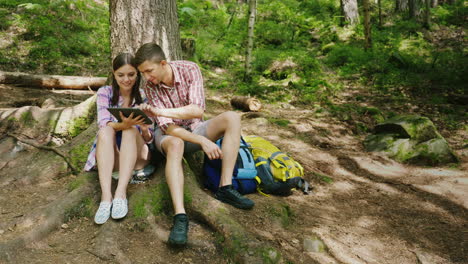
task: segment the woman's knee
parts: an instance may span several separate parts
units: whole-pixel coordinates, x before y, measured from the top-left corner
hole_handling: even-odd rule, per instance
[[[124,138],[131,137],[135,137],[139,132],[137,128],[133,127],[132,128],[126,129],[122,131],[122,137]]]
[[[104,126],[106,127],[102,127],[98,132],[98,141],[100,141],[113,140],[113,139],[115,136],[115,131],[112,127],[108,126]]]

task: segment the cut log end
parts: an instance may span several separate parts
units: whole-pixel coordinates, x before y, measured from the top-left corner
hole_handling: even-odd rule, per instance
[[[260,110],[262,106],[261,102],[258,99],[249,97],[241,96],[234,96],[231,100],[231,104],[234,108],[239,109],[245,111],[249,111],[256,112]]]

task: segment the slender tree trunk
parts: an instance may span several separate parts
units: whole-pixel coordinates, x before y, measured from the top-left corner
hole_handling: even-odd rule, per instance
[[[110,20],[111,30],[110,34],[112,57],[113,58],[118,54],[122,52],[128,52],[133,53],[143,44],[150,42],[154,42],[161,46],[169,60],[176,60],[182,58],[181,46],[177,12],[176,0],[110,0]]]
[[[396,0],[395,5],[395,12],[399,12],[406,11],[408,8],[408,0]]]
[[[412,19],[413,19],[417,17],[418,9],[418,0],[410,0],[408,1],[409,7],[409,18]]]
[[[438,6],[438,0],[432,0],[431,3],[431,7],[434,8]]]
[[[364,19],[364,23],[365,43],[365,49],[367,50],[371,48],[372,46],[371,34],[370,15],[370,11],[369,0],[363,0],[362,3],[363,3]]]
[[[359,19],[358,6],[357,0],[342,0],[340,1],[341,9],[344,21],[347,22],[352,25],[359,23]]]
[[[254,31],[256,15],[256,0],[249,0],[249,10],[248,31],[248,39],[246,55],[245,64],[245,77],[246,81],[251,79],[251,74],[252,68],[251,64],[252,60],[252,54],[254,38]]]
[[[430,12],[431,2],[433,1],[429,0],[424,0],[425,2],[425,24],[424,22],[425,27],[429,29],[430,27]]]
[[[383,0],[378,0],[378,4],[379,20],[379,27],[381,28],[383,25],[382,10],[381,1]]]

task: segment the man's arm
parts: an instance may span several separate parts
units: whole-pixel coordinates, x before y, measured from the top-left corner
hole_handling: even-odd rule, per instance
[[[188,105],[183,107],[175,108],[157,108],[148,104],[141,104],[140,109],[144,111],[147,115],[155,117],[160,116],[173,119],[187,119],[202,118],[204,110],[200,106],[193,104]]]

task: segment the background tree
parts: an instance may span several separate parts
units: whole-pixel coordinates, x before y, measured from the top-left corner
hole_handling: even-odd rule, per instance
[[[152,0],[148,1],[144,0],[110,0],[109,4],[110,14],[110,27],[111,55],[113,59],[118,53],[125,52],[129,52],[134,53],[138,47],[145,43],[154,42],[161,46],[169,60],[174,60],[181,59],[182,57],[178,19],[176,0]]]
[[[340,3],[342,13],[344,21],[352,25],[358,23],[359,21],[358,5],[357,0],[341,0]]]
[[[408,0],[408,4],[409,18],[412,19],[416,18],[417,17],[419,12],[418,9],[419,9],[418,0]]]
[[[364,15],[364,23],[365,43],[365,49],[370,49],[372,45],[371,34],[370,15],[370,9],[369,0],[363,0],[362,3],[363,3]]]
[[[424,26],[429,29],[430,27],[430,14],[431,16],[430,10],[432,1],[430,0],[424,0],[425,6],[425,11],[424,22]]]
[[[408,8],[408,0],[396,0],[395,3],[395,11],[398,12],[406,11]]]
[[[249,4],[248,26],[248,33],[247,48],[246,52],[245,69],[245,80],[251,80],[252,64],[251,66],[252,58],[252,54],[254,38],[255,19],[256,17],[256,0],[249,0],[248,4]]]

